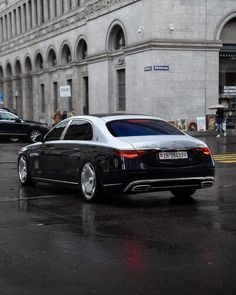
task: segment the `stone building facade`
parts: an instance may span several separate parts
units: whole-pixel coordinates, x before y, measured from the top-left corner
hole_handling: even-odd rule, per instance
[[[195,121],[197,117],[203,117],[212,112],[208,107],[220,101],[229,105],[230,115],[235,118],[235,105],[236,65],[234,61],[236,57],[236,1],[227,0],[75,0],[0,0],[0,105],[13,109],[24,118],[45,121],[51,124],[52,116],[56,109],[69,111],[73,108],[77,114],[119,112],[143,113],[157,115],[171,121],[184,117],[188,122]]]

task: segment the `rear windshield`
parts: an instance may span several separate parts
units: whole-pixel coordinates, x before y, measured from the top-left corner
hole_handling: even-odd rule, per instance
[[[174,126],[167,122],[161,120],[147,119],[123,119],[121,120],[117,120],[109,122],[106,124],[108,129],[113,136],[116,137],[142,136],[161,135],[183,135],[183,133],[178,129]]]

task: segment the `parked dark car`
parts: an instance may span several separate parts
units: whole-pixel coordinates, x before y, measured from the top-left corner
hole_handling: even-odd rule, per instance
[[[9,139],[13,141],[16,141],[20,139],[24,141],[31,142],[35,142],[35,138],[39,135],[43,135],[48,132],[48,128],[47,125],[39,122],[24,120],[13,113],[4,109],[0,109],[0,139]]]
[[[19,179],[22,185],[30,185],[40,181],[70,184],[78,187],[86,201],[94,201],[105,192],[142,193],[163,190],[169,190],[176,196],[181,197],[193,195],[196,190],[212,186],[214,181],[214,163],[210,150],[204,142],[189,136],[162,119],[150,116],[132,115],[102,115],[98,116],[79,116],[68,118],[57,125],[42,138],[40,142],[24,147],[19,151],[18,166]]]

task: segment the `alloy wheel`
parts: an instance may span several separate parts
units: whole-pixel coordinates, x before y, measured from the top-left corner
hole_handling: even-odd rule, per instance
[[[81,174],[81,184],[82,192],[84,196],[87,200],[92,200],[95,196],[97,187],[97,183],[95,170],[92,164],[90,163],[85,163],[82,169]]]

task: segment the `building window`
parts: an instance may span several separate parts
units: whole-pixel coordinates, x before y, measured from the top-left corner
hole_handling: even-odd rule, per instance
[[[16,37],[17,33],[17,25],[16,14],[16,10],[14,8],[13,12],[13,15],[12,15],[14,22],[13,20],[14,26],[14,27],[13,29]]]
[[[32,2],[30,1],[28,2],[28,6],[29,20],[29,27],[32,28]]]
[[[64,0],[61,0],[61,6],[62,14],[66,13],[65,12],[65,7]],[[68,1],[69,0],[67,0],[67,1]]]
[[[44,84],[41,84],[40,87],[40,94],[41,108],[41,113],[45,113],[45,89]]]
[[[81,1],[79,0],[77,0],[77,6],[79,7],[81,5]]]
[[[67,85],[71,86],[70,87],[71,96],[67,99],[69,99],[69,104],[68,105],[69,111],[72,111],[73,109],[73,96],[72,93],[73,93],[72,89],[73,91],[72,86],[72,79],[68,79],[67,81]]]
[[[83,38],[81,41],[80,39],[77,49],[77,60],[81,60],[86,59],[88,54],[87,49],[87,44],[85,40]]]
[[[126,45],[125,36],[123,30],[119,25],[115,25],[112,29],[109,38],[108,48],[110,51],[114,51],[119,50]]]
[[[125,69],[122,69],[117,71],[117,111],[125,111],[126,109],[126,86]]]
[[[69,1],[68,5],[68,9],[71,10],[72,10],[72,0],[67,0]]]
[[[66,44],[65,44],[62,49],[61,59],[62,63],[63,64],[67,64],[71,62],[71,51],[68,45]]]
[[[12,13],[9,13],[9,36],[11,39],[13,35],[12,32]]]
[[[53,82],[53,111],[56,112],[58,108],[58,84],[57,82]]]

